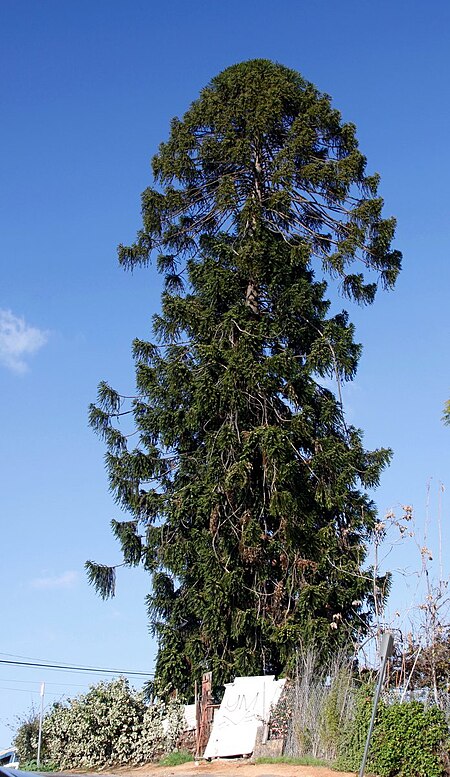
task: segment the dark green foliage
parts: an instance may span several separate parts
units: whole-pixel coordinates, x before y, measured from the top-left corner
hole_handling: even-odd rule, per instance
[[[436,707],[425,708],[421,702],[413,701],[408,703],[380,704],[379,706],[368,758],[367,771],[382,777],[440,777],[446,773],[446,769],[449,734],[445,714]],[[360,766],[369,725],[373,695],[372,689],[367,686],[359,690],[355,716],[344,732],[340,745],[339,768],[358,771]]]
[[[447,758],[449,739],[448,727],[444,712],[436,707],[425,708],[421,702],[414,701],[404,704],[394,704],[383,708],[380,721],[375,729],[371,747],[369,769],[382,777],[440,777],[446,772],[445,765]]]
[[[21,764],[21,768],[24,768],[23,764],[34,761],[37,757],[37,753],[39,732],[39,711],[32,706],[30,710],[22,717],[16,718],[16,724],[17,730],[13,741],[13,745],[17,750],[18,759]],[[41,751],[41,757],[44,762],[47,756],[45,737],[42,742]]]
[[[374,683],[365,683],[354,692],[355,696],[355,705],[354,714],[348,719],[341,732],[338,744],[338,748],[337,769],[346,770],[359,771],[363,756],[372,710],[375,687]],[[379,720],[382,703],[379,703],[378,710],[378,718]]]
[[[377,196],[378,176],[366,176],[366,159],[357,148],[354,124],[342,124],[339,112],[331,107],[330,99],[293,71],[265,60],[254,60],[230,67],[214,79],[184,116],[183,121],[173,119],[169,142],[162,143],[153,163],[154,180],[162,189],[146,189],[142,197],[143,229],[133,247],[119,247],[119,258],[126,267],[148,262],[152,250],[164,250],[159,263],[171,284],[178,278],[174,258],[182,253],[194,251],[201,236],[217,234],[224,226],[237,237],[254,239],[254,224],[291,240],[294,236],[304,238],[311,252],[320,257],[325,267],[342,278],[344,292],[361,301],[371,302],[375,292],[374,282],[367,283],[362,273],[349,271],[353,261],[359,258],[365,268],[373,268],[386,287],[393,286],[400,267],[400,253],[389,249],[396,221],[381,218],[382,199]],[[254,264],[253,246],[250,255],[250,266]]]
[[[93,585],[98,593],[104,598],[114,597],[115,592],[115,582],[116,578],[115,567],[110,567],[90,561],[85,561],[85,567],[89,583]]]
[[[361,573],[376,512],[364,489],[375,487],[391,453],[387,450],[365,451],[360,431],[346,424],[340,401],[323,383],[334,379],[338,385],[354,376],[360,351],[346,312],[331,314],[324,280],[314,278],[313,260],[340,279],[344,293],[362,302],[372,302],[377,281],[392,287],[400,265],[400,255],[389,247],[395,223],[381,218],[376,177],[368,178],[352,125],[343,125],[330,100],[292,71],[263,59],[231,67],[212,81],[182,119],[173,121],[171,135],[152,162],[158,189],[146,189],[142,198],[143,227],[134,246],[119,248],[120,261],[127,267],[148,262],[153,250],[166,281],[161,313],[154,317],[155,342],[135,341],[137,397],[128,404],[103,382],[99,389],[98,405],[91,408],[90,422],[106,442],[110,485],[119,505],[131,514],[131,521],[112,525],[129,567],[141,562],[153,577],[148,609],[151,627],[159,642],[155,685],[158,693],[174,687],[187,695],[202,669],[211,669],[217,685],[239,674],[291,671],[299,639],[315,641],[326,652],[364,632],[373,608],[371,575]],[[114,593],[114,578],[105,568],[88,562],[89,579],[105,597]],[[116,424],[129,412],[139,436],[134,451]],[[350,266],[360,261],[364,274]]]

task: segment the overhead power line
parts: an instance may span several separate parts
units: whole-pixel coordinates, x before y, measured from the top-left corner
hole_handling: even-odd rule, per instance
[[[54,664],[42,662],[33,662],[13,660],[0,659],[0,664],[4,665],[25,666],[32,668],[44,668],[56,671],[72,672],[87,673],[91,673],[99,675],[105,674],[133,676],[146,677],[154,677],[153,673],[131,670],[109,669],[80,666],[65,664]]]
[[[65,688],[69,687],[82,688],[86,688],[87,683],[70,683],[65,681],[61,682],[54,682],[46,680],[46,686],[55,686]],[[28,685],[35,683],[35,681],[30,679],[26,680],[22,679],[0,677],[0,682],[15,683],[27,684]]]
[[[0,686],[0,690],[5,691],[21,692],[31,694],[40,695],[40,690],[35,690],[20,688],[13,688]],[[46,696],[51,695],[49,696],[54,696],[62,698],[66,695],[59,693],[46,691]]]

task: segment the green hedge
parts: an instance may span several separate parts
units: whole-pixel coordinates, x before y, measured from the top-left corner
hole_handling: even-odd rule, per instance
[[[383,707],[375,728],[370,753],[369,768],[381,777],[440,777],[444,774],[448,751],[449,731],[444,713],[436,707],[425,708],[422,703],[415,701],[399,703]]]
[[[445,774],[448,763],[449,730],[444,713],[436,707],[426,707],[418,701],[404,703],[380,704],[374,729],[366,771],[382,777],[441,777]],[[355,715],[343,732],[339,745],[339,756],[337,766],[343,769],[358,771],[361,763],[370,719],[374,691],[366,685],[357,692]]]

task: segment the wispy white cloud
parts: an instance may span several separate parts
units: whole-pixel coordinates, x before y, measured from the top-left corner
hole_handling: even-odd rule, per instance
[[[26,358],[40,349],[48,341],[48,333],[35,327],[28,325],[23,318],[15,315],[9,310],[4,309],[0,309],[0,363],[4,366],[16,373],[23,373],[27,371],[27,365]]]
[[[78,573],[73,571],[67,571],[59,575],[36,578],[31,581],[31,586],[36,589],[56,589],[73,587],[78,582]]]

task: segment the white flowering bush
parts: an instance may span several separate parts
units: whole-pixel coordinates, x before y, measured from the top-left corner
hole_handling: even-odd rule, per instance
[[[94,768],[111,765],[124,765],[145,763],[175,749],[183,727],[183,707],[175,701],[169,703],[159,702],[150,706],[145,704],[142,694],[131,689],[127,680],[122,678],[92,686],[87,693],[70,700],[64,705],[56,705],[44,721],[44,735],[49,759],[63,769],[76,768]]]
[[[17,731],[12,745],[17,749],[17,753],[19,760],[23,763],[30,762],[36,760],[38,744],[39,720],[39,712],[32,706],[28,713],[21,717],[16,717],[16,725]],[[45,757],[45,747],[41,749],[41,755]]]
[[[161,701],[148,707],[145,711],[142,729],[142,737],[140,742],[141,754],[140,761],[147,762],[153,760],[160,755],[174,751],[177,747],[178,741],[183,730],[184,720],[184,713],[182,705],[175,701],[167,703]]]

